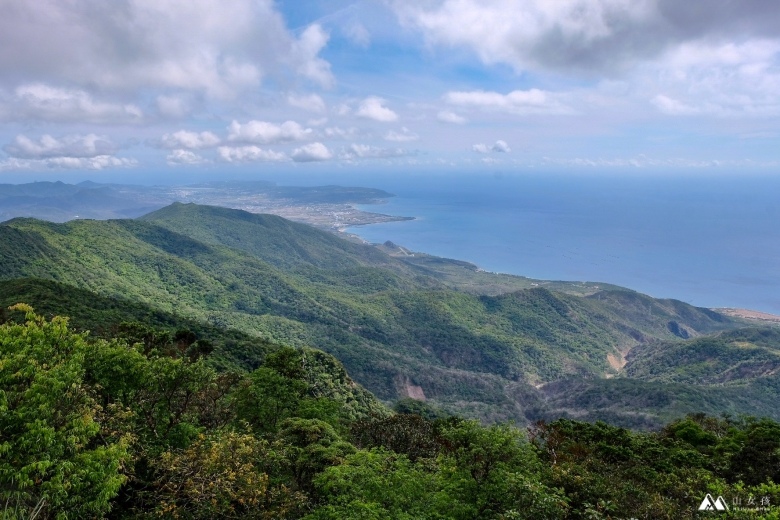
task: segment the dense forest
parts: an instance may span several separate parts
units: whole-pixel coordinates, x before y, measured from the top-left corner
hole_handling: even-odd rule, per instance
[[[257,368],[259,344],[267,343],[322,349],[340,360],[353,378],[385,403],[414,395],[452,414],[493,422],[514,421],[521,425],[563,417],[608,423],[634,428],[656,429],[690,412],[745,414],[780,419],[775,403],[780,394],[773,370],[743,370],[734,364],[745,360],[722,349],[711,351],[717,359],[701,361],[669,352],[664,366],[677,359],[684,364],[674,370],[703,372],[699,378],[647,377],[657,359],[654,355],[630,356],[636,348],[652,349],[720,334],[745,326],[741,321],[678,301],[658,299],[602,283],[548,282],[479,272],[472,264],[422,255],[392,256],[393,248],[350,242],[331,233],[273,216],[192,204],[174,204],[138,219],[101,221],[79,220],[58,224],[31,219],[16,219],[0,224],[0,305],[27,302],[46,315],[71,315],[74,325],[102,334],[105,326],[82,322],[85,315],[163,325],[181,316],[215,345],[214,366],[246,370]],[[727,379],[706,377],[709,361],[718,363],[720,372],[731,370]],[[759,349],[770,367],[777,350],[765,342]],[[742,349],[749,341],[723,339],[731,350]],[[230,342],[218,330],[230,330]]]
[[[138,220],[80,221],[59,224],[20,218],[0,224],[0,505],[3,519],[64,518],[469,519],[674,519],[716,514],[723,518],[780,518],[780,411],[780,333],[674,300],[660,300],[607,284],[538,281],[477,272],[471,264],[425,256],[395,257],[390,246],[361,245],[281,218],[220,208],[175,204]]]
[[[263,363],[252,371],[218,370],[208,362],[214,351],[192,331],[156,329],[139,323],[121,323],[111,340],[73,331],[65,317],[43,318],[23,303],[4,311],[0,334],[0,500],[4,518],[231,518],[382,519],[697,518],[708,494],[721,498],[729,509],[721,518],[779,518],[780,422],[744,417],[690,415],[653,432],[635,432],[601,422],[591,423],[562,419],[521,428],[508,424],[489,425],[448,415],[420,401],[400,400],[391,411],[351,380],[337,360],[319,350],[263,345]]]

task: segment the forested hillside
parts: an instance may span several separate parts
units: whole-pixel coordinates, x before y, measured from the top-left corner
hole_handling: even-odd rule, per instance
[[[381,520],[392,518],[475,520],[525,519],[700,518],[698,510],[711,494],[730,508],[723,518],[779,518],[780,476],[780,424],[769,419],[693,417],[682,418],[653,433],[637,433],[603,423],[592,424],[564,419],[536,423],[526,431],[507,425],[487,425],[441,414],[419,402],[401,402],[393,414],[351,381],[338,361],[320,351],[272,346],[259,367],[249,372],[216,370],[209,365],[209,353],[162,340],[165,331],[158,331],[156,343],[144,338],[99,339],[72,331],[65,318],[45,319],[23,304],[5,310],[0,330],[0,496],[3,518],[215,518]],[[133,312],[119,303],[117,313]]]
[[[18,218],[0,225],[0,276],[5,303],[28,302],[47,312],[59,300],[52,312],[73,315],[74,324],[101,334],[113,332],[123,321],[151,323],[175,335],[178,329],[194,331],[213,347],[212,367],[252,370],[259,365],[269,344],[321,348],[337,357],[355,379],[387,403],[411,396],[447,411],[489,421],[514,420],[523,423],[560,416],[607,419],[616,424],[651,428],[690,412],[724,410],[776,417],[774,372],[751,383],[738,376],[729,388],[720,388],[718,379],[684,380],[639,379],[623,367],[628,353],[667,341],[675,342],[741,326],[734,319],[673,300],[658,300],[618,287],[560,283],[531,287],[524,278],[517,281],[531,288],[495,295],[480,294],[479,286],[492,294],[497,286],[485,281],[490,276],[461,265],[456,278],[452,274],[453,262],[396,258],[376,247],[350,242],[329,233],[272,216],[191,204],[174,204],[137,220],[79,221],[57,224]]]

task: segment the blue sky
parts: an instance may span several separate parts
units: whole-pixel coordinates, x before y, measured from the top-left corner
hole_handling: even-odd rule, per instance
[[[286,0],[112,0],[5,0],[0,5],[0,182],[25,182],[45,175],[110,180],[152,172],[159,177],[226,177],[254,172],[286,173],[435,170],[444,172],[517,171],[540,169],[604,171],[693,171],[702,172],[777,171],[780,166],[780,13],[775,0],[424,0]]]

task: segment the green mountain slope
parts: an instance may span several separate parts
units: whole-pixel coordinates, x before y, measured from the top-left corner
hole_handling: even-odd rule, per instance
[[[625,368],[626,375],[638,379],[661,382],[676,382],[705,385],[713,384],[726,385],[733,383],[742,384],[747,381],[773,377],[780,374],[780,328],[746,328],[682,342],[661,342],[639,346],[631,352],[628,363]]]
[[[565,415],[592,420],[606,420],[634,426],[656,427],[665,421],[692,413],[769,416],[778,417],[777,403],[780,398],[780,329],[750,327],[684,341],[655,341],[639,345],[628,354],[627,363],[620,377],[614,379],[586,380],[570,378],[546,386],[541,390],[545,395],[546,408],[540,415],[551,418]]]
[[[55,224],[19,218],[0,225],[0,279],[31,277],[54,280],[110,298],[130,300],[160,311],[232,328],[245,334],[278,343],[319,348],[338,357],[352,376],[384,401],[407,396],[423,397],[446,409],[488,419],[532,420],[548,407],[549,396],[536,387],[570,378],[598,378],[619,373],[626,352],[647,341],[700,335],[735,327],[738,323],[713,312],[672,301],[660,301],[628,291],[602,291],[585,298],[538,287],[496,296],[481,296],[448,289],[424,268],[392,257],[375,248],[346,241],[331,234],[279,218],[220,208],[175,204],[139,220],[83,221]]]
[[[49,280],[27,278],[0,281],[0,323],[21,318],[20,313],[8,312],[7,308],[18,303],[28,303],[43,317],[66,316],[70,326],[81,332],[88,331],[91,337],[106,339],[121,338],[131,343],[136,342],[177,356],[189,352],[185,347],[194,344],[209,348],[200,351],[207,354],[207,363],[220,371],[242,372],[260,367],[268,356],[285,350],[282,346],[242,332],[158,310],[148,305],[126,299],[102,297],[92,292]],[[300,349],[306,360],[305,369],[299,376],[310,386],[310,393],[316,397],[325,397],[336,401],[354,418],[386,414],[387,410],[374,396],[352,380],[341,363],[331,355],[315,349]]]
[[[175,203],[137,219],[156,224],[204,243],[214,245],[221,245],[244,251],[279,268],[290,269],[301,266],[308,266],[337,270],[360,266],[387,267],[404,270],[403,264],[380,252],[374,247],[350,242],[307,225],[296,223],[274,215],[254,214],[235,209],[189,204]]]

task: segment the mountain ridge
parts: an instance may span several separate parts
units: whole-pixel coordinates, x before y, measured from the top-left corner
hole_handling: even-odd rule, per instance
[[[225,326],[277,343],[320,348],[342,360],[350,374],[385,402],[411,395],[424,395],[433,405],[485,419],[530,421],[551,411],[556,399],[538,389],[569,378],[619,377],[624,356],[636,346],[653,341],[694,337],[740,326],[740,321],[672,300],[656,300],[629,290],[606,290],[584,297],[533,287],[491,297],[452,289],[426,267],[410,264],[370,246],[347,242],[330,233],[275,217],[205,206],[175,204],[137,220],[79,221],[57,224],[19,218],[0,224],[0,244],[16,244],[0,249],[0,279],[34,276],[56,280],[109,297],[126,297],[167,312],[176,312],[200,321],[215,320]]]

